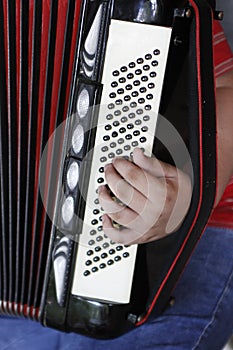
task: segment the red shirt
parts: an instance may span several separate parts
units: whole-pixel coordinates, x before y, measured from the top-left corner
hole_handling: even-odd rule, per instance
[[[233,56],[221,26],[219,22],[215,21],[214,26],[214,38],[213,36],[214,54],[215,78],[225,73],[233,68]],[[217,207],[214,211],[209,221],[209,225],[213,226],[233,228],[233,176],[230,182],[225,191],[220,202]]]

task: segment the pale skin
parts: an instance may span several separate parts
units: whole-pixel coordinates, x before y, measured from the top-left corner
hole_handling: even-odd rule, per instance
[[[175,231],[183,221],[188,210],[192,194],[192,188],[190,178],[185,172],[170,165],[162,162],[155,158],[145,156],[140,149],[135,149],[133,155],[133,163],[122,158],[117,158],[110,164],[105,167],[105,175],[107,183],[111,191],[120,201],[113,200],[111,195],[104,185],[99,188],[99,199],[105,213],[102,218],[104,232],[114,241],[125,244],[138,244],[153,241],[163,237]],[[220,199],[233,173],[233,70],[216,79],[217,128],[218,132],[218,156],[217,167],[218,177],[215,207]],[[113,224],[113,221],[118,223],[121,228]]]

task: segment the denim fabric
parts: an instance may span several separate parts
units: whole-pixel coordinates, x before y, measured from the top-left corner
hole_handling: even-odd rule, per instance
[[[0,350],[103,350],[130,350],[142,349],[175,350],[180,349],[192,350],[221,350],[233,331],[233,231],[224,229],[208,228],[194,252],[173,293],[175,300],[174,306],[170,306],[159,318],[151,320],[144,325],[121,337],[110,341],[101,341],[74,334],[67,334],[46,328],[34,322],[20,319],[4,317],[0,318]]]

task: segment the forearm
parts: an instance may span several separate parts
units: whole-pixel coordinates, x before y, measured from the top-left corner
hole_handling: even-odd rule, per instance
[[[217,187],[217,192],[216,196],[215,207],[217,205],[229,181],[233,174],[233,70],[220,77],[216,81],[216,94],[217,116],[217,123],[218,145],[217,175],[218,176]]]

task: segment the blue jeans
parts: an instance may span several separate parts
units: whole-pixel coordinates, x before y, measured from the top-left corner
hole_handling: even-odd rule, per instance
[[[35,322],[15,318],[1,317],[0,322],[0,350],[100,350],[104,349],[109,350],[153,349],[158,350],[196,349],[201,350],[221,350],[233,332],[233,231],[208,227],[192,256],[173,293],[175,300],[174,306],[169,306],[160,317],[149,321],[144,325],[121,337],[110,341],[101,341],[74,334],[67,334],[43,327]]]

